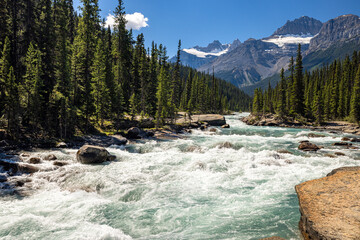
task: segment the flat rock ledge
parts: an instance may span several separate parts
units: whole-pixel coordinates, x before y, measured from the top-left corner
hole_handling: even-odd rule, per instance
[[[305,240],[336,240],[334,239],[349,240],[360,239],[360,167],[343,167],[332,171],[328,176],[323,178],[309,181],[300,184],[295,187],[299,200],[299,204],[301,216],[299,227],[302,234]]]

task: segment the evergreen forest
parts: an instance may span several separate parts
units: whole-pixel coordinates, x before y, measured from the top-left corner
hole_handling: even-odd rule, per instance
[[[270,84],[267,90],[255,89],[252,110],[252,114],[261,115],[267,113],[277,114],[281,117],[285,117],[290,116],[302,121],[314,121],[318,126],[326,121],[337,120],[343,120],[360,123],[360,52],[354,52],[352,56],[348,56],[343,60],[336,60],[330,64],[325,65],[310,72],[303,71],[301,49],[299,44],[296,59],[291,58],[288,66],[287,77],[283,68],[281,71],[281,79],[274,89]]]
[[[200,113],[225,113],[229,110],[248,110],[251,103],[251,98],[234,86],[217,78],[211,73],[202,73],[181,65],[180,58],[180,40],[176,63],[169,64],[166,47],[161,44],[152,43],[151,48],[146,48],[143,34],[134,37],[132,30],[126,30],[124,3],[120,0],[114,13],[116,25],[112,29],[105,25],[105,21],[100,18],[98,0],[81,0],[82,6],[78,13],[73,9],[73,0],[0,0],[0,128],[5,128],[8,134],[14,138],[25,132],[32,134],[62,138],[67,138],[79,133],[85,134],[95,128],[101,128],[107,123],[116,123],[127,118],[133,119],[137,116],[153,119],[158,127],[175,121],[177,112],[183,111],[189,114]]]

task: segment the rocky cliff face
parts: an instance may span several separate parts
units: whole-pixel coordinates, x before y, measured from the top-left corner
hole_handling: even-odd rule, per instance
[[[299,224],[300,230],[305,240],[312,239],[312,240],[335,239],[350,240],[359,239],[360,233],[360,180],[360,167],[354,167],[350,168],[344,168],[336,169],[326,177],[319,179],[306,182],[295,187],[299,200],[301,218]]]
[[[287,21],[287,23],[283,26],[278,29],[274,32],[273,36],[278,35],[285,35],[289,34],[294,35],[316,35],[320,30],[322,26],[323,25],[321,21],[305,16],[304,16],[292,21]]]
[[[309,50],[306,52],[308,53],[329,48],[329,47],[335,43],[348,41],[352,41],[355,39],[360,39],[360,18],[355,15],[344,15],[328,21],[329,22],[324,23],[320,31],[310,42]]]

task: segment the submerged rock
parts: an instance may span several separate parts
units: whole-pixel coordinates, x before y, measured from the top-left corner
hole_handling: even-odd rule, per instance
[[[215,128],[210,128],[209,131],[212,132],[217,132],[217,129]]]
[[[63,161],[55,161],[54,160],[53,165],[61,167],[67,165],[68,165],[68,163]]]
[[[44,160],[49,160],[47,161],[51,160],[49,161],[57,160],[57,158],[54,154],[50,154],[50,155],[45,156]]]
[[[345,156],[345,154],[341,152],[335,152],[334,154],[337,156]]]
[[[219,148],[233,148],[233,144],[229,142],[223,142],[225,143],[221,143],[219,146]]]
[[[317,145],[314,144],[307,141],[302,141],[298,148],[298,149],[304,151],[316,151],[320,149]]]
[[[293,154],[293,153],[285,149],[280,149],[282,150],[278,150],[277,152],[283,154]]]
[[[360,207],[360,167],[347,167],[333,170],[327,177],[322,178],[305,182],[295,187],[298,196],[301,216],[299,227],[304,239],[340,239],[344,240],[351,239],[359,239],[360,233],[360,215],[359,211]]]
[[[79,149],[76,155],[77,161],[84,164],[91,164],[102,163],[106,161],[108,161],[115,160],[114,156],[110,155],[110,154],[105,148],[96,146],[89,145],[85,145]]]
[[[331,144],[334,146],[352,146],[352,144],[351,143],[343,142],[338,142]]]
[[[308,136],[310,138],[321,138],[325,137],[325,135],[312,133],[309,133]]]
[[[230,128],[230,125],[229,124],[225,124],[225,125],[220,126],[223,128]]]
[[[33,157],[29,159],[29,163],[34,164],[39,164],[41,161],[42,160],[38,157]]]
[[[353,138],[349,141],[354,142],[360,142],[360,138]]]
[[[340,140],[343,141],[350,141],[350,138],[346,137],[344,137]]]

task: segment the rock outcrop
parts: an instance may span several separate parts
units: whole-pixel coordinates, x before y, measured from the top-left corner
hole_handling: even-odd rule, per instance
[[[316,151],[320,149],[318,146],[312,143],[307,141],[302,141],[304,142],[301,142],[298,148],[299,150],[306,151]]]
[[[110,154],[105,148],[101,147],[88,145],[85,145],[79,149],[76,155],[77,161],[83,164],[93,164],[102,163],[106,161],[116,160],[116,157],[111,155]]]
[[[305,240],[336,239],[347,240],[359,239],[360,233],[360,171],[360,167],[346,167],[333,170],[327,177],[322,178],[305,182],[296,186],[295,189],[298,194],[301,217],[299,224],[300,230]]]

